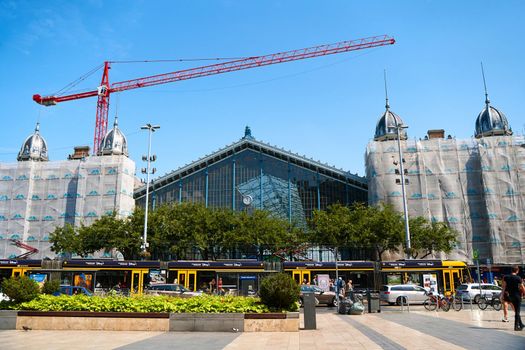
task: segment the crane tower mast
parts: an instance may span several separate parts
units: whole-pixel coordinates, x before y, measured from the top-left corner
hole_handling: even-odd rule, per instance
[[[111,93],[146,87],[212,75],[282,63],[340,53],[365,49],[395,44],[395,39],[386,35],[378,36],[330,44],[260,56],[250,57],[209,65],[124,81],[110,84],[109,79],[109,72],[111,61],[104,62],[104,68],[100,86],[96,89],[86,92],[61,96],[42,96],[38,94],[33,95],[33,100],[41,105],[50,106],[62,102],[98,96],[93,154],[97,154],[101,142],[107,131],[109,104]]]

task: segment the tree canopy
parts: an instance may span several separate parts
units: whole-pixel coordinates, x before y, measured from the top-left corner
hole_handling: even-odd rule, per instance
[[[141,249],[145,211],[138,207],[128,218],[119,218],[115,215],[104,216],[89,226],[72,227],[69,223],[50,234],[51,249],[68,257],[75,255],[86,257],[97,251],[117,249],[127,260],[150,256],[163,260],[198,259],[213,260],[220,258],[240,258],[255,257],[261,260],[264,256],[275,255],[282,259],[297,257],[307,244],[331,249],[340,248],[370,251],[372,260],[381,260],[384,252],[404,252],[405,233],[403,216],[390,206],[368,206],[358,203],[348,207],[337,204],[330,206],[324,211],[314,211],[310,229],[294,225],[273,216],[268,211],[254,210],[250,213],[221,209],[207,208],[201,204],[183,203],[158,206],[148,217],[148,256],[143,256]],[[410,218],[412,250],[408,253],[415,258],[424,258],[439,252],[449,253],[456,243],[457,233],[443,223],[429,221],[421,217]]]

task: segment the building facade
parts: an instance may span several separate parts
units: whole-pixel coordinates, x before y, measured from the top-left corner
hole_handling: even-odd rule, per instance
[[[422,216],[432,221],[444,222],[459,232],[459,242],[455,250],[448,256],[435,257],[457,259],[472,263],[476,255],[483,265],[497,265],[522,264],[524,260],[525,228],[525,137],[513,135],[504,113],[491,106],[487,96],[485,106],[475,121],[475,138],[460,140],[444,135],[444,130],[431,130],[424,139],[410,140],[402,133],[400,142],[404,160],[406,191],[409,217]],[[373,205],[380,203],[391,203],[398,211],[403,211],[402,192],[400,178],[397,133],[397,127],[403,124],[401,119],[390,111],[387,100],[386,111],[378,122],[374,139],[368,144],[366,152],[366,169],[369,188],[369,203]]]
[[[114,128],[108,132],[104,139],[98,156],[89,156],[89,147],[78,147],[70,159],[62,161],[48,161],[47,143],[40,134],[38,123],[34,133],[25,140],[19,153],[16,163],[0,163],[0,258],[15,258],[27,254],[33,249],[39,250],[27,257],[33,259],[52,258],[57,255],[50,250],[49,235],[57,227],[63,226],[67,223],[76,226],[83,224],[88,225],[104,215],[110,215],[114,212],[121,216],[128,216],[134,209],[133,191],[135,167],[134,162],[128,158],[126,140],[115,121]]]
[[[202,203],[207,207],[249,211],[255,209],[269,210],[273,215],[299,225],[306,225],[314,210],[321,210],[334,203],[347,205],[356,201],[367,202],[367,188],[366,179],[267,144],[256,140],[247,126],[244,138],[214,153],[164,176],[154,180],[150,186],[150,202],[152,206],[165,203],[190,202]],[[145,205],[145,186],[134,192],[138,205]]]

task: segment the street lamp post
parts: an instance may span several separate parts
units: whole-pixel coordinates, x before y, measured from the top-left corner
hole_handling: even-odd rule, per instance
[[[147,242],[147,230],[148,220],[149,198],[149,194],[150,174],[154,174],[157,170],[154,168],[150,170],[151,162],[154,162],[156,160],[156,156],[151,154],[151,141],[152,133],[161,127],[158,125],[152,125],[149,123],[140,128],[144,130],[148,130],[148,152],[147,156],[143,156],[142,160],[147,162],[147,168],[142,168],[142,173],[146,173],[146,187],[145,210],[144,226],[143,237],[143,241],[141,247],[145,257],[149,244]]]
[[[403,204],[404,217],[405,229],[405,234],[407,254],[407,259],[411,258],[410,252],[411,248],[408,211],[406,195],[405,182],[405,178],[403,160],[403,156],[400,139],[401,137],[401,129],[405,129],[409,127],[398,123],[395,117],[394,119],[395,126],[397,133],[397,139],[399,159],[399,167],[401,179],[401,183]]]

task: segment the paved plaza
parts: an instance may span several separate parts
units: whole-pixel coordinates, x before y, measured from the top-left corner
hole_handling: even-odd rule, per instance
[[[255,350],[270,349],[332,350],[345,349],[438,349],[443,350],[468,349],[477,350],[486,349],[525,350],[525,332],[514,332],[512,321],[508,323],[501,322],[502,312],[492,311],[469,310],[442,312],[431,312],[415,307],[408,311],[403,312],[396,308],[385,308],[383,312],[356,316],[338,315],[331,309],[317,308],[317,329],[286,333],[246,333],[168,332],[43,331],[0,331],[0,348],[5,350],[18,349],[30,350],[57,349],[119,349],[123,350],[144,349],[197,349],[201,350],[224,349],[232,350],[243,349]],[[512,310],[509,316],[513,316]]]

